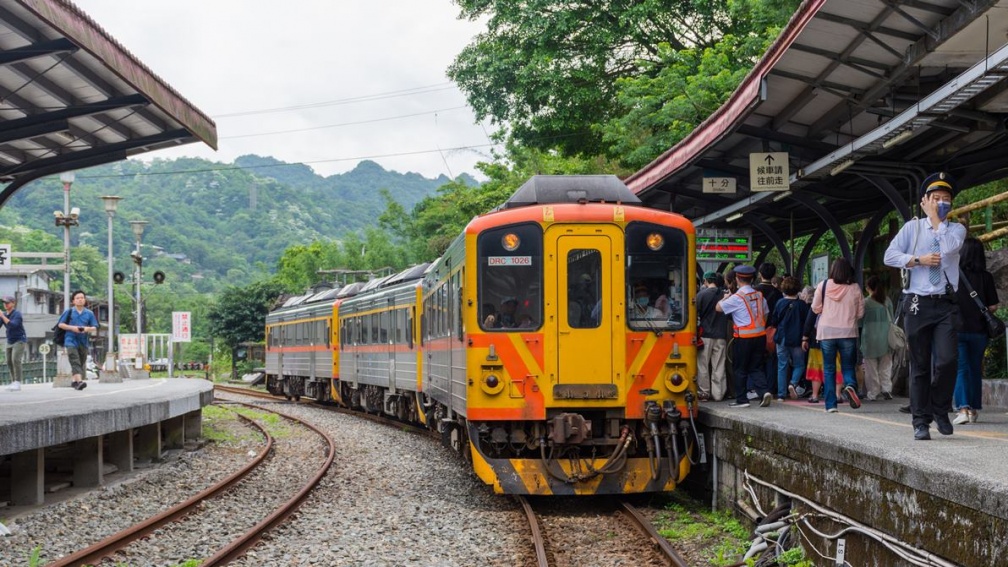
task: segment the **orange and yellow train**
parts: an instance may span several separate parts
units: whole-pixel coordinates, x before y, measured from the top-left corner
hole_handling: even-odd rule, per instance
[[[694,454],[703,454],[695,427],[696,393],[695,237],[691,222],[679,215],[646,207],[614,176],[534,176],[497,210],[473,219],[437,261],[389,277],[297,298],[269,314],[267,321],[267,385],[272,393],[294,397],[307,396],[421,423],[440,432],[445,443],[463,455],[479,477],[501,494],[617,494],[673,490],[688,474]]]

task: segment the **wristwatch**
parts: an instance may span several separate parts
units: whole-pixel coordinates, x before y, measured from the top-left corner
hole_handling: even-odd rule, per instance
[[[916,256],[913,259],[914,264],[919,266],[920,264],[920,258]]]

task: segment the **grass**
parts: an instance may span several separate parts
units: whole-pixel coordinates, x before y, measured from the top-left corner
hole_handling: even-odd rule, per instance
[[[275,413],[256,410],[244,407],[237,407],[227,408],[215,405],[208,405],[203,408],[203,419],[202,434],[205,439],[220,444],[235,445],[245,442],[256,442],[260,440],[260,436],[254,431],[248,430],[244,426],[240,429],[231,426],[228,422],[237,420],[236,413],[255,421],[264,427],[276,439],[287,437],[291,434],[291,429],[286,421]]]
[[[669,496],[669,501],[655,523],[662,536],[685,548],[699,550],[705,564],[721,567],[737,563],[747,550],[752,540],[752,531],[726,511],[711,512],[708,506],[677,492]]]

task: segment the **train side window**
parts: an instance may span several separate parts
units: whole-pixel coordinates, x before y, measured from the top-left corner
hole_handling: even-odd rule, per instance
[[[389,311],[382,311],[379,315],[379,342],[386,345],[389,341],[389,330],[390,328]]]
[[[406,340],[408,347],[412,350],[414,346],[413,328],[415,317],[415,307],[409,307],[406,312],[407,323],[406,330]]]
[[[455,320],[456,330],[456,336],[457,334],[460,342],[462,342],[465,331],[462,314],[462,279],[463,273],[461,269],[452,279],[454,283],[455,300],[456,314]]]

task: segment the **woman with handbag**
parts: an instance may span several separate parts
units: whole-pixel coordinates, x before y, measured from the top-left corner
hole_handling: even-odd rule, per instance
[[[864,361],[867,400],[885,399],[892,400],[892,351],[889,344],[889,329],[892,322],[892,303],[885,294],[879,277],[874,275],[867,279],[865,286],[868,296],[865,300],[864,315],[861,334],[861,349]]]
[[[964,241],[960,254],[960,285],[956,293],[962,324],[958,337],[958,358],[956,382],[953,397],[953,407],[959,412],[952,422],[957,425],[975,423],[982,405],[982,365],[984,353],[989,339],[988,326],[981,307],[985,307],[992,314],[999,302],[993,275],[986,270],[986,261],[982,243],[977,238],[969,237]]]
[[[858,409],[861,404],[857,391],[856,372],[855,367],[857,360],[857,334],[858,322],[864,317],[864,301],[860,287],[856,281],[853,267],[847,259],[842,257],[835,260],[830,270],[830,277],[824,284],[821,290],[817,289],[812,306],[812,311],[820,315],[816,330],[816,338],[819,342],[823,357],[825,377],[832,376],[836,370],[836,357],[839,352],[844,383],[843,390],[852,409]],[[833,388],[826,388],[824,393],[826,412],[837,413],[837,397]]]

